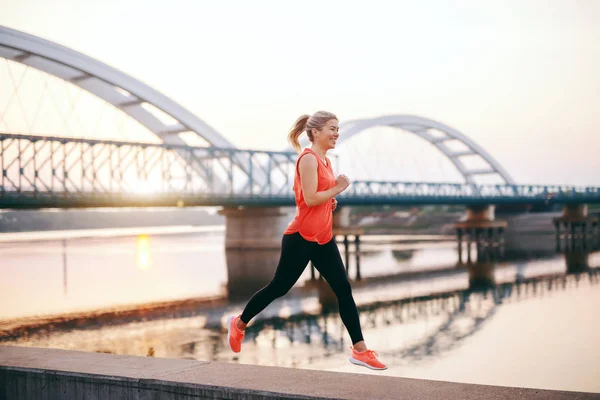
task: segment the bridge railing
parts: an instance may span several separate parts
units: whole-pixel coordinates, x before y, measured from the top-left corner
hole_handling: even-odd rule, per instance
[[[521,201],[529,199],[544,200],[549,202],[561,199],[600,198],[600,187],[558,185],[517,185],[495,184],[442,183],[422,182],[360,181],[355,181],[345,196],[350,197],[433,197],[448,199],[513,199]]]
[[[178,199],[184,199],[186,204],[207,205],[294,205],[292,190],[296,153],[165,144],[156,144],[8,134],[0,134],[0,206],[9,207],[27,204],[31,206],[150,205],[171,205]],[[337,198],[347,204],[430,204],[509,203],[600,202],[600,188],[559,185],[520,185],[413,182],[353,181],[351,187]]]

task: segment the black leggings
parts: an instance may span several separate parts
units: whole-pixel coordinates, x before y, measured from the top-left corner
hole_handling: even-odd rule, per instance
[[[241,320],[246,324],[271,303],[275,299],[284,295],[289,291],[299,278],[310,260],[329,284],[337,297],[341,319],[349,333],[353,344],[363,340],[358,311],[352,295],[352,291],[340,253],[334,238],[327,243],[323,245],[305,240],[298,232],[293,234],[283,235],[280,259],[274,276],[269,284],[254,294],[246,306],[241,316]]]

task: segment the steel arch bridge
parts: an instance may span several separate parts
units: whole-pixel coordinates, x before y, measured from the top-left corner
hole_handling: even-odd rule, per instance
[[[294,204],[291,186],[296,154],[288,151],[276,152],[238,149],[210,126],[174,101],[139,81],[105,64],[70,49],[31,35],[0,26],[0,57],[32,67],[77,86],[112,105],[140,123],[160,139],[162,144],[137,143],[10,134],[0,132],[0,166],[2,170],[0,190],[0,208],[176,205],[183,203],[188,205],[259,206]],[[600,201],[600,190],[596,188],[555,186],[517,186],[505,170],[483,149],[460,132],[440,123],[420,117],[396,115],[348,122],[343,125],[343,141],[373,126],[392,126],[411,132],[430,142],[452,161],[465,179],[466,184],[403,182],[357,181],[339,197],[345,204],[486,204],[509,203],[588,202]],[[469,171],[460,160],[461,156],[479,155],[490,167],[483,170]],[[500,185],[477,185],[473,178],[478,175],[498,173],[506,183]],[[178,134],[191,132],[208,142],[210,147],[187,146]],[[171,117],[172,123],[164,123],[144,106],[151,105]],[[445,144],[455,139],[467,146],[468,151],[452,152]]]

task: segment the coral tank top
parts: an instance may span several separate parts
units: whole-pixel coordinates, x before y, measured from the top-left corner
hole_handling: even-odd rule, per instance
[[[307,154],[314,154],[317,159],[318,165],[317,171],[318,175],[318,181],[317,192],[326,191],[330,189],[336,185],[336,179],[331,164],[330,160],[326,157],[327,164],[310,148],[306,148],[297,159],[293,189],[295,194],[295,199],[297,207],[297,212],[295,218],[290,224],[284,234],[292,234],[298,232],[305,240],[315,242],[321,245],[330,241],[333,237],[332,232],[333,215],[332,214],[333,199],[324,203],[312,207],[308,207],[304,199],[298,166],[301,158]]]

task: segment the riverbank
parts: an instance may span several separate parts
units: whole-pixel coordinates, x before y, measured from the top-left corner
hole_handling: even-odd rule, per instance
[[[26,232],[72,230],[113,229],[152,227],[224,225],[225,221],[224,217],[217,214],[213,209],[189,207],[191,208],[131,208],[109,209],[69,209],[61,210],[55,209],[33,210],[0,210],[0,232]]]

